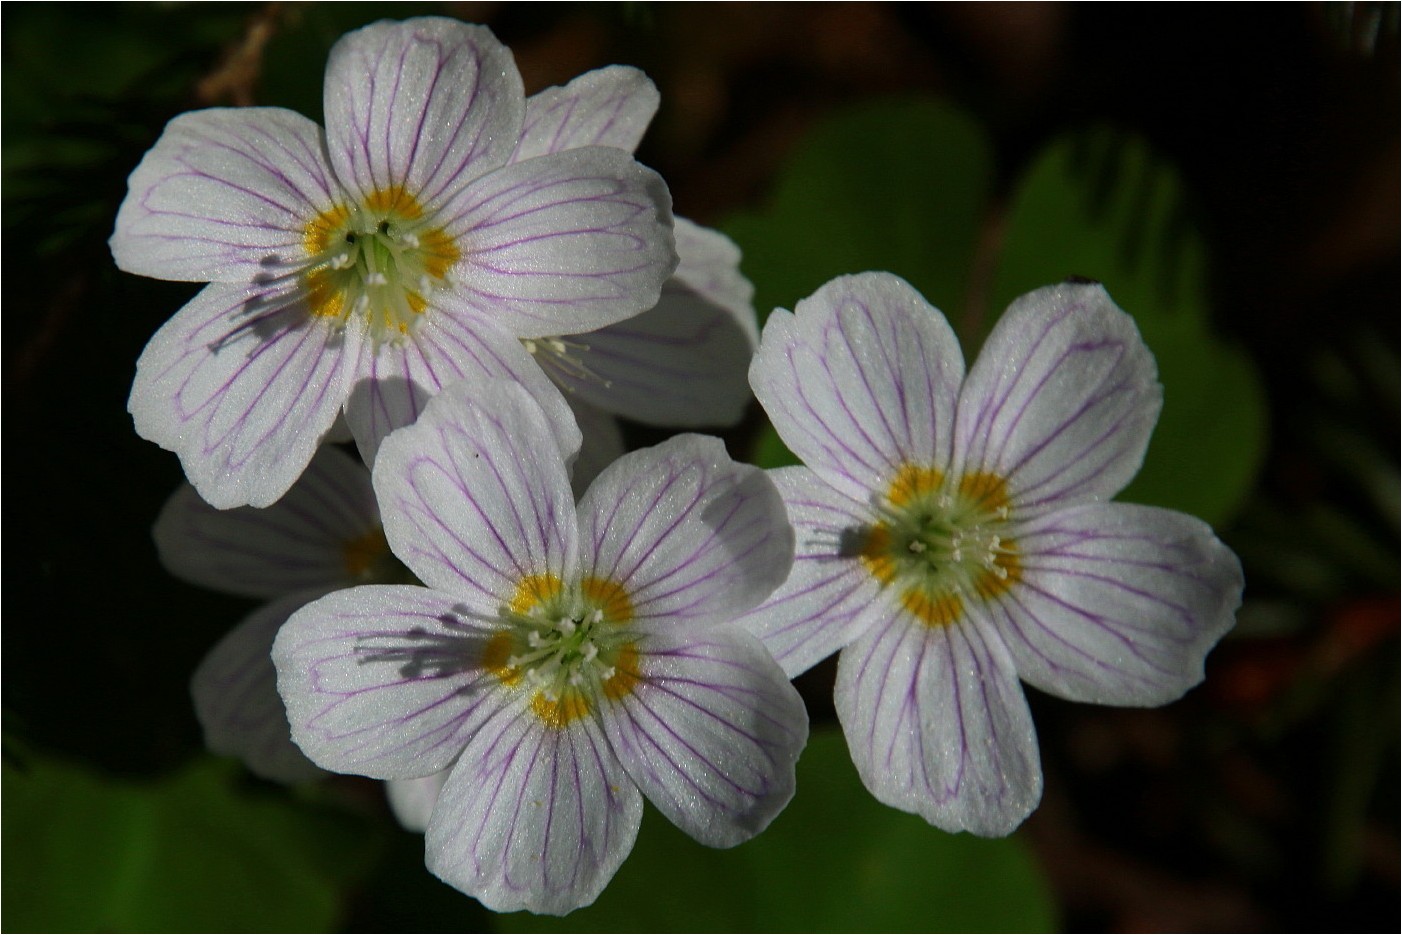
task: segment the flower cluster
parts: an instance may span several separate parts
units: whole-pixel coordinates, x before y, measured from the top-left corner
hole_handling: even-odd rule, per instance
[[[761,339],[734,244],[673,214],[665,183],[631,156],[659,103],[656,89],[638,70],[610,66],[527,99],[510,53],[486,29],[438,17],[375,24],[343,37],[330,54],[324,127],[275,107],[199,111],[176,118],[133,173],[110,246],[125,271],[209,284],[153,336],[139,362],[129,404],[138,433],[177,453],[191,484],[172,497],[154,530],[164,563],[186,580],[268,601],[211,651],[191,684],[208,745],[267,777],[295,783],[331,771],[386,779],[395,814],[425,835],[428,868],[492,909],[564,913],[594,901],[632,847],[645,799],[701,843],[730,847],[762,831],[789,800],[809,718],[789,678],[841,648],[836,703],[859,773],[875,796],[946,829],[1005,835],[1034,808],[1042,789],[1033,728],[1017,680],[1078,701],[1163,704],[1201,680],[1204,655],[1231,624],[1242,586],[1237,560],[1197,519],[1108,501],[1137,471],[1160,406],[1154,364],[1130,320],[1098,286],[1069,284],[1033,292],[1010,308],[969,373],[945,319],[897,277],[876,273],[838,279],[768,322]],[[614,416],[677,429],[737,423],[752,391],[803,466],[767,472],[732,460],[718,440],[690,433],[626,454]],[[362,464],[334,445],[353,438]]]

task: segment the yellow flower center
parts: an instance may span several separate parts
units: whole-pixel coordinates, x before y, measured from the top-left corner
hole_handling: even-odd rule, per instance
[[[961,620],[969,600],[988,601],[1008,591],[1022,578],[1017,543],[1006,535],[1010,506],[1005,479],[984,471],[952,476],[932,467],[904,465],[889,484],[877,508],[879,520],[864,531],[856,551],[863,565],[882,585],[897,588],[902,606],[919,622],[930,627],[948,626]]]
[[[546,726],[559,729],[589,714],[605,701],[615,701],[630,695],[640,680],[637,649],[625,624],[633,618],[633,605],[625,589],[613,580],[587,577],[571,588],[554,575],[531,575],[519,582],[510,601],[500,612],[506,625],[490,639],[482,655],[483,667],[507,686],[523,684],[532,691],[530,709]]]
[[[455,240],[428,220],[417,200],[400,185],[374,191],[358,205],[335,205],[308,222],[303,231],[303,245],[311,262],[302,279],[311,314],[343,324],[351,314],[363,316],[374,339],[387,340],[408,334],[428,306],[432,291],[450,286],[449,271],[462,256]]]

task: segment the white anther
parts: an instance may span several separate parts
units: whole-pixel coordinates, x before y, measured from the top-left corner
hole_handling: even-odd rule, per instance
[[[616,669],[612,666],[605,668],[600,674],[601,681],[607,681],[613,678],[616,673]]]
[[[426,274],[420,276],[419,281],[419,289],[421,294],[427,294],[433,285],[430,277]]]
[[[590,642],[586,642],[583,647],[582,657],[584,663],[591,663],[598,655],[598,650],[596,646]]]
[[[1007,505],[1001,505],[997,512],[999,519],[1006,520],[1010,515],[1010,507]]]
[[[926,551],[927,547],[924,542],[917,540],[912,540],[908,545],[908,549],[910,552],[918,554]]]
[[[576,622],[569,617],[563,617],[557,623],[557,627],[564,635],[568,636],[574,633],[577,628]]]
[[[558,355],[563,356],[567,350],[566,344],[558,338],[548,338],[547,343],[551,350]]]
[[[951,553],[951,560],[955,563],[961,563],[963,560],[962,550],[956,546]]]
[[[363,315],[368,309],[370,303],[367,295],[362,294],[356,301],[354,308],[356,314]]]
[[[589,621],[595,624],[600,623],[604,620],[604,615],[602,609],[595,609],[593,613],[589,616]]]
[[[333,269],[341,270],[350,268],[354,262],[349,253],[341,253],[332,260],[331,265]]]
[[[388,280],[384,273],[377,271],[366,277],[367,284],[375,286],[383,286],[388,284]]]
[[[537,346],[534,340],[528,339],[522,339],[522,344],[529,354],[533,356],[537,354]]]
[[[577,671],[571,673],[567,680],[570,685],[574,687],[579,687],[582,683],[583,679],[581,674]]]
[[[546,640],[537,631],[531,631],[527,637],[527,643],[532,648],[541,648],[546,644]]]
[[[403,244],[411,248],[416,248],[420,246],[420,242],[415,234],[407,232],[401,235],[400,239]]]

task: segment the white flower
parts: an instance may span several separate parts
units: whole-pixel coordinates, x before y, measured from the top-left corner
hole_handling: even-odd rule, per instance
[[[730,425],[741,419],[752,397],[746,376],[758,339],[751,285],[739,271],[740,250],[725,236],[681,218],[674,219],[679,267],[663,288],[658,305],[643,314],[573,339],[548,338],[525,343],[555,382],[566,390],[584,428],[592,408],[648,424],[690,427]],[[651,81],[637,69],[615,65],[585,73],[563,87],[553,87],[527,99],[525,129],[514,159],[531,158],[584,146],[610,146],[634,152],[657,108],[659,96]],[[593,439],[585,427],[585,458]]]
[[[331,51],[325,86],[326,131],[296,113],[276,108],[212,109],[178,116],[132,174],[110,246],[121,269],[162,278],[212,282],[154,336],[140,359],[129,403],[139,434],[179,453],[188,478],[209,502],[221,508],[272,503],[291,486],[342,409],[364,457],[371,462],[383,435],[415,418],[427,398],[450,379],[511,377],[523,383],[548,412],[561,446],[575,447],[577,429],[562,399],[519,342],[591,331],[652,308],[675,265],[669,196],[660,178],[619,149],[594,145],[515,161],[527,105],[511,55],[486,29],[437,17],[375,24],[343,37]]]
[[[191,485],[182,485],[167,501],[152,531],[162,564],[176,577],[214,590],[268,601],[226,634],[201,661],[191,679],[191,692],[207,748],[218,754],[239,757],[252,772],[267,779],[293,783],[325,775],[292,742],[270,655],[275,633],[291,614],[312,600],[334,590],[371,582],[389,583],[410,581],[407,570],[391,555],[380,521],[368,470],[337,448],[322,448],[286,496],[271,507],[218,510],[205,503]]]
[[[729,622],[762,600],[786,577],[794,541],[778,493],[762,471],[730,461],[718,440],[689,435],[625,456],[604,471],[575,506],[563,465],[573,452],[559,448],[540,409],[519,386],[503,382],[471,387],[459,382],[433,399],[417,422],[386,440],[374,469],[374,483],[392,550],[428,587],[362,587],[330,594],[293,615],[278,635],[273,654],[295,741],[312,760],[329,769],[391,779],[421,778],[452,766],[426,829],[427,860],[431,871],[494,909],[563,913],[592,902],[633,846],[644,797],[703,844],[729,847],[761,831],[793,795],[793,765],[806,736],[807,719],[800,698],[758,641]]]
[[[1162,400],[1154,363],[1131,321],[1098,285],[1064,284],[1027,294],[1008,308],[967,376],[957,341],[944,318],[899,277],[870,273],[833,280],[791,312],[776,311],[766,325],[750,381],[782,439],[808,466],[773,471],[798,535],[794,571],[781,589],[743,620],[792,676],[841,647],[835,701],[855,764],[875,797],[947,829],[999,836],[1014,829],[1038,803],[1042,785],[1035,733],[1018,679],[1070,700],[1127,705],[1163,705],[1202,680],[1205,654],[1231,625],[1243,586],[1239,562],[1204,523],[1179,512],[1112,502],[1141,464]]]

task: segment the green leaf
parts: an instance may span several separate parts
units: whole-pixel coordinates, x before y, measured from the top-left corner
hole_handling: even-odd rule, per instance
[[[733,217],[720,227],[743,249],[742,269],[756,286],[755,305],[762,319],[775,307],[789,308],[833,277],[869,270],[888,270],[905,278],[935,304],[953,312],[965,300],[975,244],[991,184],[991,152],[982,130],[967,117],[944,105],[926,101],[892,101],[847,110],[815,127],[791,158],[778,181],[773,200],[764,212]]]
[[[1142,471],[1121,499],[1180,509],[1220,525],[1239,509],[1254,480],[1264,452],[1266,416],[1264,394],[1254,367],[1241,351],[1212,335],[1207,316],[1204,246],[1188,212],[1179,176],[1141,141],[1101,128],[1059,140],[1049,147],[1022,178],[1006,222],[1006,235],[992,289],[993,309],[999,311],[1021,293],[1077,275],[1102,281],[1117,303],[1134,317],[1158,364],[1166,401]]]
[[[1046,931],[1057,923],[1045,882],[1017,838],[992,840],[943,833],[917,817],[882,806],[862,787],[839,731],[821,730],[814,732],[798,766],[798,793],[788,808],[759,837],[730,851],[715,851],[695,843],[649,807],[634,851],[595,905],[559,919],[519,913],[497,917],[500,932],[738,931]]]
[[[152,782],[121,781],[57,761],[25,756],[19,765],[4,765],[3,832],[4,929],[15,931],[327,931],[337,923],[343,889],[369,866],[377,839],[348,814],[294,803],[262,786],[240,788],[241,771],[232,763],[206,758],[165,779]]]

